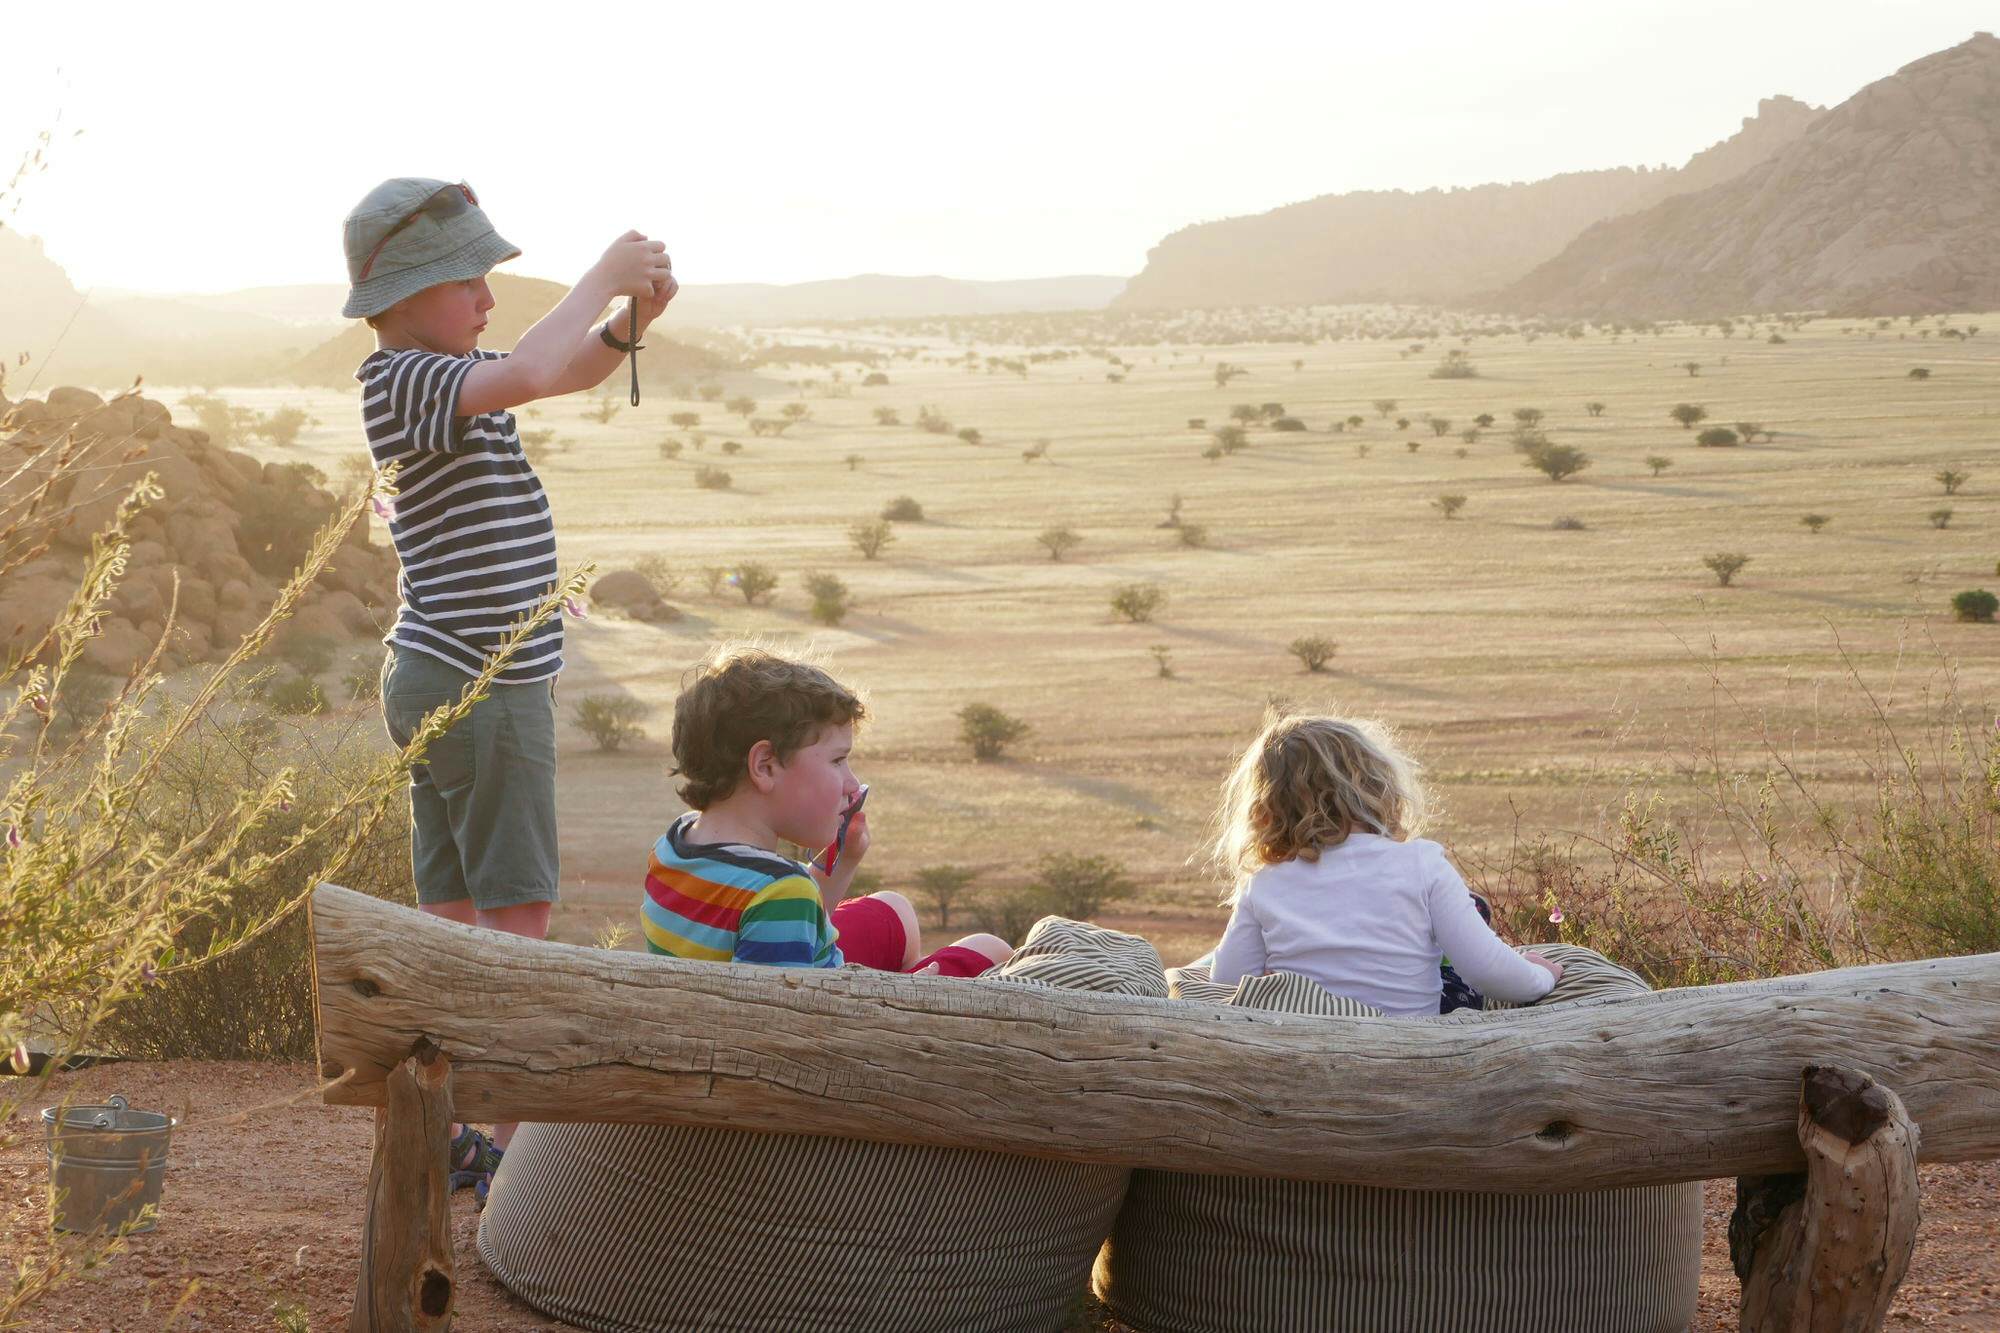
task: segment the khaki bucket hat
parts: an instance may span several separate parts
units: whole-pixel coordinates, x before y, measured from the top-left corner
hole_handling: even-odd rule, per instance
[[[378,314],[411,295],[438,284],[483,276],[499,263],[518,256],[522,252],[497,234],[468,185],[427,178],[394,178],[377,186],[347,214],[343,239],[351,288],[341,314],[347,318],[362,318]]]

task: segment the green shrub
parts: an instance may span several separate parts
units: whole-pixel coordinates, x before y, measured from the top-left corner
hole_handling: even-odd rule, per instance
[[[1281,416],[1271,420],[1270,425],[1274,431],[1287,432],[1301,432],[1307,429],[1306,424],[1298,418],[1290,416]]]
[[[896,539],[891,523],[885,519],[857,521],[849,530],[849,540],[867,560],[875,560],[884,548]]]
[[[953,906],[961,902],[966,892],[977,878],[977,872],[969,867],[951,864],[934,864],[920,867],[914,877],[917,890],[929,901],[935,912],[940,929],[950,929],[950,914]],[[1002,936],[1011,940],[1018,937]]]
[[[697,467],[694,474],[695,483],[699,488],[718,491],[730,489],[732,482],[731,474],[720,467],[705,464]]]
[[[779,584],[779,576],[765,564],[752,561],[738,564],[730,570],[729,581],[742,596],[746,605],[754,605],[761,601],[766,601]]]
[[[1703,558],[1702,562],[1716,577],[1719,586],[1730,587],[1733,577],[1752,559],[1748,555],[1740,553],[1719,552],[1711,554]]]
[[[1296,638],[1288,646],[1287,651],[1299,660],[1308,673],[1317,673],[1323,670],[1327,662],[1331,661],[1337,652],[1337,644],[1324,636],[1314,635]]]
[[[1037,537],[1037,543],[1047,550],[1052,561],[1060,562],[1066,553],[1082,543],[1084,537],[1065,526],[1053,526],[1042,531]]]
[[[264,702],[274,712],[289,716],[304,716],[317,715],[328,711],[328,702],[318,683],[307,676],[293,675],[270,684],[264,691]]]
[[[1132,897],[1137,887],[1126,875],[1121,866],[1106,856],[1063,852],[1045,855],[1037,863],[1030,889],[1040,900],[1045,912],[1080,921],[1092,920],[1108,905]]]
[[[1439,495],[1430,501],[1431,506],[1435,509],[1447,520],[1453,519],[1468,501],[1464,494],[1449,493]]]
[[[1734,447],[1740,442],[1737,432],[1727,427],[1717,426],[1702,430],[1696,437],[1696,444],[1700,447]]]
[[[1831,521],[1828,516],[1816,513],[1810,513],[1801,517],[1800,522],[1816,535]]]
[[[885,520],[909,522],[921,522],[924,518],[923,506],[911,496],[899,496],[888,502],[881,512],[880,517]]]
[[[1954,595],[1952,605],[1956,620],[1974,622],[1993,622],[1996,611],[2000,611],[2000,597],[1985,589],[1964,590]]]
[[[984,762],[997,760],[1003,756],[1007,746],[1028,734],[1032,729],[1026,721],[1010,716],[991,704],[971,703],[962,708],[957,715],[961,725],[960,736],[972,749],[975,760]]]
[[[1583,451],[1573,446],[1547,443],[1531,451],[1524,460],[1525,464],[1543,473],[1553,482],[1558,482],[1590,466],[1590,459]]]
[[[644,739],[645,732],[638,724],[650,711],[647,705],[632,696],[619,694],[592,694],[577,700],[571,722],[594,742],[600,752],[615,752],[627,743]]]
[[[843,581],[831,573],[808,572],[802,580],[811,601],[811,615],[816,622],[831,627],[840,625],[851,609],[851,593]]]

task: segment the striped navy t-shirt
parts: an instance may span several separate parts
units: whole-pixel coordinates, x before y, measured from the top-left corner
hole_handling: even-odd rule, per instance
[[[400,562],[398,619],[384,641],[430,655],[475,675],[515,623],[554,588],[558,573],[552,517],[544,489],[522,450],[513,414],[502,410],[463,418],[455,413],[463,380],[476,361],[502,359],[506,354],[478,348],[464,358],[409,348],[378,350],[358,368],[365,433],[376,467],[400,464],[389,530]],[[562,668],[563,626],[559,615],[544,623],[497,678],[506,683],[526,683],[553,678]]]

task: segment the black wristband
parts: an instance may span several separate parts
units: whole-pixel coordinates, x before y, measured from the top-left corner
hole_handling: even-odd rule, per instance
[[[599,335],[602,341],[618,352],[628,354],[634,351],[644,349],[644,343],[629,343],[617,337],[611,330],[611,322],[607,321],[599,327]]]

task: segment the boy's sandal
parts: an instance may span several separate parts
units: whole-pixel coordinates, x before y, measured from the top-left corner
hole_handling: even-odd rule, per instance
[[[479,1182],[490,1177],[500,1160],[501,1152],[484,1133],[470,1126],[466,1126],[450,1143],[448,1162],[448,1191],[452,1192],[471,1186],[477,1188]]]

